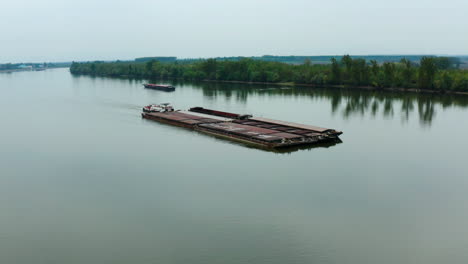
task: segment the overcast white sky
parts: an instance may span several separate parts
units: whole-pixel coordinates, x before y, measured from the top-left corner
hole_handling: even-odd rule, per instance
[[[100,59],[131,59],[144,56],[208,57],[225,56],[289,55],[398,54],[468,54],[468,0],[319,0],[184,0],[170,1],[148,0],[0,0],[0,62],[93,60]]]

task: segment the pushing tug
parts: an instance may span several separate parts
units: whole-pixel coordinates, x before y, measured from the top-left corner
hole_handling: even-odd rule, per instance
[[[169,103],[164,104],[143,106],[142,118],[148,119],[172,125],[188,128],[208,134],[216,136],[223,137],[242,142],[259,145],[270,148],[277,148],[304,145],[308,145],[326,142],[339,142],[339,136],[343,133],[337,130],[319,127],[252,116],[196,107],[191,108],[187,111],[179,110],[175,110]]]
[[[145,88],[153,89],[157,90],[168,91],[175,91],[175,87],[170,85],[166,85],[154,84],[146,83],[148,84],[143,84]]]
[[[171,103],[163,103],[161,104],[151,104],[143,107],[142,111],[148,113],[161,112],[159,113],[166,112],[173,112],[174,110],[174,108],[169,104]]]

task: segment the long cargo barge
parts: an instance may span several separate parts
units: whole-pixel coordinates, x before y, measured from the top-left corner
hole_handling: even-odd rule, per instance
[[[172,111],[174,110],[166,111],[151,112],[145,111],[141,114],[143,118],[153,120],[159,122],[191,129],[216,136],[228,138],[246,143],[258,145],[271,148],[279,148],[304,145],[309,145],[327,142],[339,141],[339,136],[343,133],[337,130],[301,124],[245,115],[238,114],[202,108],[203,107],[194,107],[186,111]]]
[[[143,84],[144,87],[150,89],[165,91],[169,92],[170,91],[175,91],[175,87],[170,85],[151,84],[149,84],[148,82],[147,84]]]

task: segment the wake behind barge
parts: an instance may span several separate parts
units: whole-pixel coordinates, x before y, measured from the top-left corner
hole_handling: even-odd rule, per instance
[[[174,111],[171,107],[166,110],[167,104],[155,107],[152,105],[144,107],[142,117],[164,123],[191,129],[216,136],[224,137],[243,142],[271,148],[278,148],[321,143],[326,142],[339,141],[338,136],[343,133],[337,130],[270,119],[258,117],[254,117],[250,115],[243,115],[196,107],[191,108],[187,111]],[[150,109],[158,109],[156,112]]]

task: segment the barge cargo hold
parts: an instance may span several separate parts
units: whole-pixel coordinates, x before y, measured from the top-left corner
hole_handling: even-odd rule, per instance
[[[199,107],[194,107],[187,111],[147,112],[142,113],[143,118],[149,119],[168,124],[187,128],[216,136],[224,137],[243,142],[271,148],[279,148],[304,145],[309,145],[327,142],[339,141],[339,136],[343,133],[336,130],[270,119],[258,117],[253,117],[250,115],[242,115],[214,110],[206,109]]]

